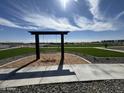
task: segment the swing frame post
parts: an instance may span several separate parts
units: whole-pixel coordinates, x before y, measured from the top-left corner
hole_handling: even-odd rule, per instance
[[[64,59],[64,36],[65,35],[61,34],[61,59],[65,60]]]
[[[35,36],[35,40],[36,44],[35,42],[36,52],[36,59],[40,59],[40,53],[39,40],[39,35],[37,33]]]
[[[39,35],[61,35],[61,60],[64,60],[64,35],[66,35],[70,32],[68,31],[28,31],[32,34],[30,35],[35,35],[35,41],[36,55],[36,60],[40,59],[40,53],[39,40]]]

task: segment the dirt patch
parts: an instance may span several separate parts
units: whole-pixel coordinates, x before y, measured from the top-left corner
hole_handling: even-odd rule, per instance
[[[55,65],[59,65],[61,58],[61,54],[59,53],[47,53],[45,54],[41,54],[41,59],[35,61],[35,55],[30,56],[23,58],[11,63],[6,65],[0,68],[17,68],[27,64],[31,62],[34,62],[27,66],[34,66],[32,67],[37,66],[44,66]],[[65,53],[64,65],[65,64],[88,64],[88,62],[80,57],[72,54]]]

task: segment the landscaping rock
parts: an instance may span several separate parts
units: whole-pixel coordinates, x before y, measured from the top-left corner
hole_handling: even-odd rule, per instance
[[[0,93],[124,93],[124,79],[122,80],[111,80],[95,81],[80,82],[64,83],[50,84],[34,85],[26,86],[22,86],[14,88],[12,88],[0,89]]]

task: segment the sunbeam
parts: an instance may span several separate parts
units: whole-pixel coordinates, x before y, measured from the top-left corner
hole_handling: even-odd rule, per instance
[[[63,8],[66,9],[67,5],[70,0],[60,0],[61,3]]]

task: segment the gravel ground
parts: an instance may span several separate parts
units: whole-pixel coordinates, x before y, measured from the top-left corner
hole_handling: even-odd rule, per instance
[[[115,64],[124,63],[124,57],[97,57],[87,56],[83,56],[84,58],[88,60],[92,63],[97,64],[105,64],[103,63],[108,64]]]
[[[82,55],[78,53],[72,53],[78,55],[86,59],[92,63],[95,64],[117,64],[124,63],[124,57],[96,57],[88,55]]]
[[[111,80],[97,81],[81,82],[64,83],[53,84],[49,84],[37,85],[24,86],[13,88],[0,89],[0,93],[124,93],[124,79],[122,80]]]

